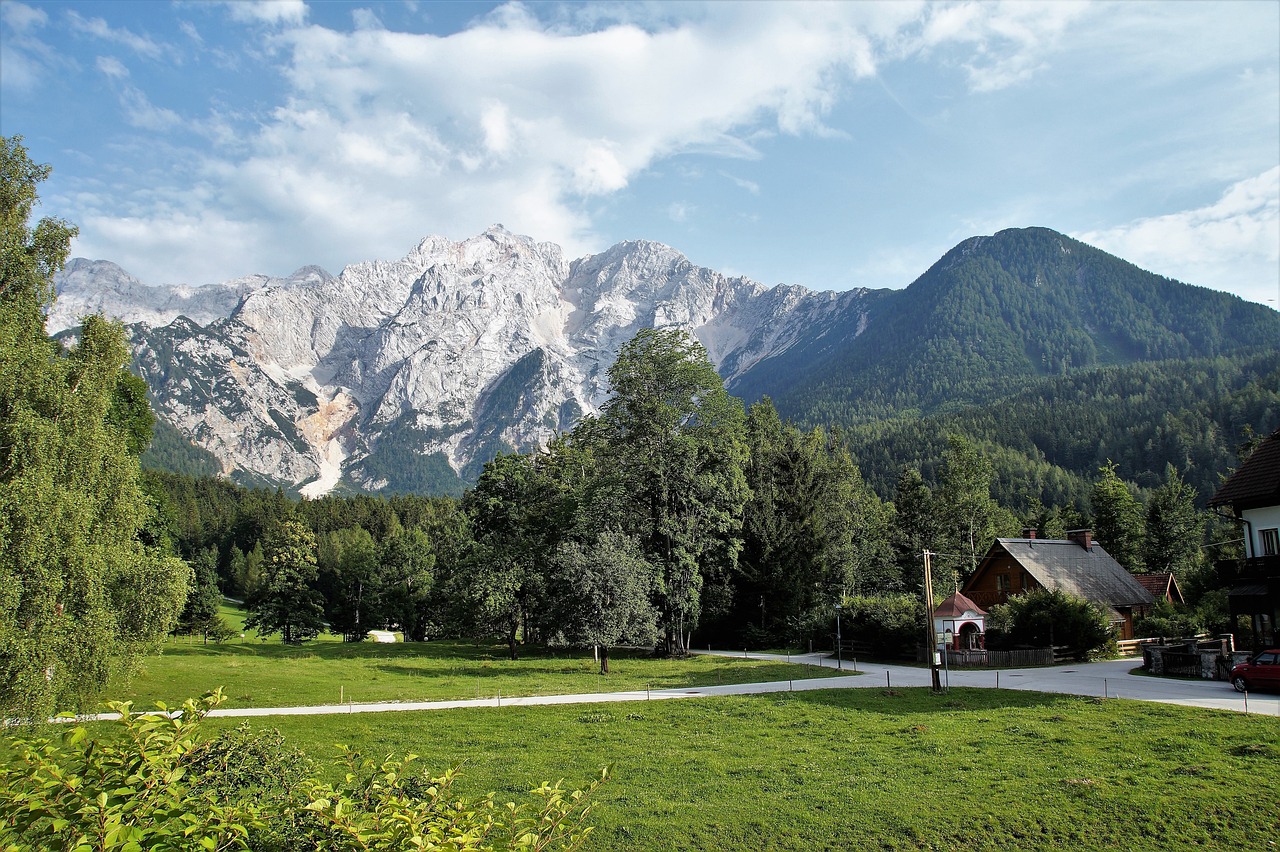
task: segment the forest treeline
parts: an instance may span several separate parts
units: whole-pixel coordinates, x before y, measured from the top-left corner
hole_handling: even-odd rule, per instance
[[[1257,435],[1266,435],[1280,427],[1280,349],[1269,352],[1244,356],[1144,363],[1084,371],[1070,376],[1039,381],[1029,389],[989,404],[923,417],[903,416],[849,428],[847,438],[871,487],[887,496],[903,463],[916,463],[930,480],[940,465],[949,434],[963,434],[980,445],[996,467],[995,496],[1008,506],[1026,505],[1037,500],[1046,504],[1087,506],[1092,476],[1108,461],[1115,462],[1125,478],[1146,492],[1162,482],[1166,464],[1173,463],[1204,505],[1237,459],[1239,450]]]
[[[994,538],[1034,529],[1040,537],[1063,538],[1067,530],[1087,526],[1129,571],[1174,572],[1193,606],[1184,612],[1160,611],[1180,629],[1226,629],[1226,601],[1211,562],[1238,553],[1238,531],[1197,507],[1201,497],[1172,464],[1141,491],[1108,459],[1096,469],[1081,503],[1046,504],[1034,498],[1012,506],[996,499],[997,463],[971,438],[951,433],[933,470],[902,466],[886,501],[867,485],[845,432],[786,424],[767,398],[748,408],[724,391],[701,345],[684,332],[645,330],[625,346],[609,377],[615,390],[603,411],[534,454],[497,456],[462,498],[350,495],[298,501],[276,490],[249,489],[218,480],[149,471],[146,477],[168,537],[197,567],[198,586],[246,600],[254,627],[299,642],[327,629],[357,641],[371,628],[401,629],[411,641],[446,636],[505,641],[514,657],[525,643],[580,646],[647,645],[665,653],[682,653],[695,643],[732,647],[829,646],[837,603],[856,611],[907,612],[922,586],[922,551],[933,550],[936,587],[952,591],[970,575]],[[183,616],[186,629],[200,629],[215,607]]]

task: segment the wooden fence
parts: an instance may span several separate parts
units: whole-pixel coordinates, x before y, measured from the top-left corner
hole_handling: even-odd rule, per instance
[[[1185,640],[1176,640],[1159,637],[1146,638],[1116,641],[1121,656],[1140,656],[1144,645],[1163,645]],[[1209,634],[1202,633],[1190,638],[1200,643],[1210,640]]]
[[[1057,661],[1054,648],[1045,648],[1041,649],[1024,649],[1005,651],[987,650],[988,659],[987,665],[993,667],[1022,667],[1048,665],[1052,665]]]

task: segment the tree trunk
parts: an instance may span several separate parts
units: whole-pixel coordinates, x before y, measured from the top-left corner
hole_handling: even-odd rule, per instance
[[[510,658],[513,661],[518,660],[517,629],[517,624],[512,624],[508,631],[507,639],[509,648]]]
[[[610,670],[609,667],[609,645],[602,645],[600,648],[600,674],[608,674]]]

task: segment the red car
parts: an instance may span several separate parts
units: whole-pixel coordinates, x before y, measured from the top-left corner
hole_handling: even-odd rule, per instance
[[[1230,674],[1230,681],[1237,691],[1242,692],[1264,689],[1280,690],[1280,649],[1268,649],[1257,653],[1248,661],[1234,666]]]

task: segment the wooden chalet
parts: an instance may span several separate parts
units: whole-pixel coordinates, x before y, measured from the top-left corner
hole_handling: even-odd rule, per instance
[[[1132,639],[1135,612],[1142,608],[1148,609],[1154,605],[1154,596],[1099,545],[1093,542],[1091,530],[1077,530],[1068,533],[1068,539],[1004,538],[995,541],[961,591],[972,602],[984,608],[1004,603],[1011,597],[1038,589],[1058,590],[1100,605],[1108,612],[1119,639]]]
[[[1219,511],[1227,508],[1242,527],[1246,558],[1217,564],[1220,576],[1228,588],[1228,599],[1236,644],[1240,647],[1273,648],[1280,644],[1280,631],[1276,628],[1280,617],[1280,429],[1261,442],[1237,470],[1229,476],[1209,501],[1209,506]]]

